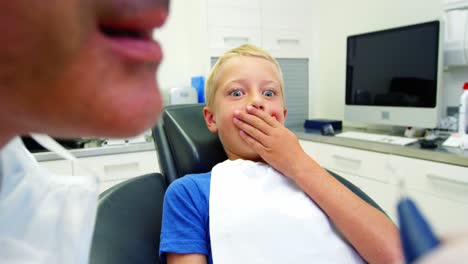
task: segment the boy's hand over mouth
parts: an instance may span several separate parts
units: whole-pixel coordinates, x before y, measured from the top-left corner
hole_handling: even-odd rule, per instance
[[[240,135],[243,140],[259,154],[264,161],[286,176],[294,179],[294,175],[301,175],[300,171],[305,161],[310,162],[310,158],[303,150],[296,135],[288,129],[274,117],[264,111],[251,106],[247,106],[247,113],[240,111],[235,111],[234,116],[234,123],[240,130]]]

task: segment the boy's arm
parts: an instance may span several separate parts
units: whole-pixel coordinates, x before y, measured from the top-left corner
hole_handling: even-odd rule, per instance
[[[167,256],[167,264],[207,264],[206,256],[201,254],[180,254],[168,253]]]
[[[309,195],[324,211],[357,251],[370,263],[393,263],[402,261],[402,255],[398,231],[395,225],[382,213],[368,204],[331,176],[318,164],[303,151],[296,136],[275,119],[263,111],[252,107],[247,107],[248,114],[236,111],[234,122],[239,129],[241,137],[253,148],[257,151],[264,161],[288,177],[294,180],[303,191]]]

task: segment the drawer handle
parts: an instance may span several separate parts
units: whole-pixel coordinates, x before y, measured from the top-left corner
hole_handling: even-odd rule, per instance
[[[224,42],[228,44],[231,43],[232,45],[232,43],[237,45],[238,44],[247,44],[249,43],[249,39],[248,37],[232,36],[226,36],[228,37],[224,37]]]
[[[116,173],[121,172],[119,173],[125,172],[138,170],[139,168],[139,163],[137,162],[130,162],[126,163],[109,165],[104,165],[104,170],[106,173]]]
[[[432,180],[439,180],[448,182],[453,183],[459,184],[466,185],[468,186],[468,179],[461,178],[456,176],[444,176],[433,174],[426,174],[427,178],[428,178]]]
[[[279,45],[299,45],[299,39],[289,39],[283,38],[281,39],[277,39],[278,46]]]
[[[333,155],[332,157],[338,160],[343,160],[349,162],[351,162],[357,164],[361,164],[362,160],[355,159],[341,156],[339,155]]]

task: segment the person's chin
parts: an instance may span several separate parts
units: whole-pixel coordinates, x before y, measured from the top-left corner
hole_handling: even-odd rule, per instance
[[[129,137],[137,135],[141,133],[145,130],[153,127],[158,120],[163,106],[163,103],[159,88],[153,74],[152,78],[141,82],[128,83],[114,86],[115,92],[112,97],[107,99],[103,96],[96,102],[95,107],[90,114],[89,126],[91,130],[90,133],[100,136],[111,137]],[[126,91],[120,93],[119,91]]]
[[[135,102],[130,102],[129,106],[116,109],[116,116],[114,121],[109,126],[113,128],[107,132],[111,133],[114,136],[126,137],[136,135],[154,126],[159,118],[163,104],[158,90],[154,89],[152,94],[148,94],[147,98],[142,98],[142,100],[135,100]]]
[[[245,160],[249,160],[257,162],[258,161],[262,161],[262,159],[258,153],[251,148],[250,147],[246,147],[241,153],[240,158]]]

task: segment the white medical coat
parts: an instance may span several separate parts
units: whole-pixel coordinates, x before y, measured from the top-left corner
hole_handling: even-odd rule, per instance
[[[89,177],[56,175],[40,167],[34,158],[24,146],[19,138],[15,138],[0,151],[0,263],[88,263],[97,205],[98,185],[96,176]]]

